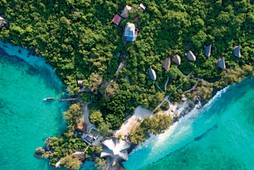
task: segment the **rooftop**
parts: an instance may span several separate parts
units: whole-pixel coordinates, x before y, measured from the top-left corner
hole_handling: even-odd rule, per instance
[[[190,61],[196,61],[196,57],[192,51],[188,51],[187,55],[187,59]]]
[[[124,40],[127,41],[134,41],[136,40],[137,32],[135,28],[135,25],[133,23],[129,23],[129,21],[126,25],[124,33]]]
[[[222,69],[226,69],[225,60],[225,58],[223,57],[219,59],[217,63],[217,67],[221,68]]]
[[[131,6],[127,5],[126,5],[122,12],[120,16],[124,18],[128,18],[128,15],[129,11],[133,8]]]
[[[112,20],[112,21],[115,25],[119,25],[122,19],[122,17],[120,15],[116,14]]]
[[[130,145],[130,144],[126,142],[121,139],[116,138],[112,138],[104,141],[102,143],[104,147],[102,152],[101,153],[101,157],[108,157],[108,156],[112,158],[112,165],[114,165],[115,164],[117,160],[126,160],[128,159],[128,155],[127,150],[129,149]]]
[[[241,56],[240,50],[240,46],[235,46],[233,49],[233,53],[236,57],[240,58]]]
[[[173,56],[172,61],[178,65],[182,64],[181,63],[181,59],[179,55],[177,54]]]
[[[206,57],[212,56],[211,55],[211,49],[212,45],[205,46],[204,44],[204,53]]]
[[[154,82],[156,79],[156,73],[153,69],[149,68],[148,71],[149,76]]]
[[[163,62],[162,64],[165,70],[168,71],[169,71],[171,65],[171,61],[170,58],[166,58]]]

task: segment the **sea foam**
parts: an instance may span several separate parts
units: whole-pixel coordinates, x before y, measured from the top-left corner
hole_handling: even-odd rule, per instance
[[[216,95],[205,105],[199,109],[196,107],[183,117],[178,120],[180,121],[175,122],[172,126],[163,133],[158,135],[157,136],[153,135],[147,140],[139,146],[133,150],[129,157],[128,161],[124,163],[126,169],[137,169],[145,166],[153,162],[155,162],[169,154],[175,151],[184,147],[194,140],[197,137],[205,133],[209,129],[215,125],[215,121],[202,121],[202,125],[199,123],[194,122],[198,119],[202,119],[202,114],[212,106],[215,101],[220,99],[221,95],[227,91],[229,86],[216,93]],[[203,128],[197,131],[193,131],[194,126],[203,126]]]

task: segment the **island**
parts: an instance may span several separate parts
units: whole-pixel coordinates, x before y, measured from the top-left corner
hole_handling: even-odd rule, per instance
[[[230,1],[219,1],[201,2],[197,0],[182,2],[174,0],[168,1],[147,1],[143,2],[133,1],[116,1],[86,0],[76,1],[72,0],[62,1],[35,1],[29,0],[25,3],[15,0],[10,2],[3,0],[0,5],[0,39],[28,49],[33,53],[44,57],[68,88],[68,92],[73,100],[69,100],[70,104],[69,110],[64,113],[67,124],[67,130],[57,137],[49,137],[45,142],[45,146],[36,149],[35,155],[45,158],[49,158],[51,165],[55,167],[65,167],[71,169],[77,169],[87,160],[93,160],[99,168],[122,169],[120,161],[128,159],[128,153],[136,146],[142,143],[152,134],[158,134],[163,132],[174,122],[186,114],[194,107],[200,107],[207,102],[220,90],[229,85],[237,82],[246,77],[254,74],[253,41],[252,29],[254,25],[253,3],[241,0],[236,2]]]

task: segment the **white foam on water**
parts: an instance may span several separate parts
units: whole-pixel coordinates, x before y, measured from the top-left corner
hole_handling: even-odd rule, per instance
[[[126,169],[128,170],[137,169],[145,166],[153,162],[155,162],[169,154],[183,147],[193,141],[197,136],[201,135],[214,125],[216,120],[211,119],[210,121],[205,119],[200,122],[196,121],[202,116],[202,113],[210,108],[214,102],[220,98],[222,94],[228,90],[228,86],[217,93],[205,106],[200,109],[195,108],[185,116],[179,119],[179,121],[174,123],[172,126],[163,133],[158,135],[157,136],[153,135],[141,145],[136,148],[132,152],[129,156],[129,161],[124,163]],[[196,126],[203,126],[199,128]]]

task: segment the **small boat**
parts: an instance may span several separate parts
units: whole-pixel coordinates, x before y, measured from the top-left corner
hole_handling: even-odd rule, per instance
[[[53,101],[55,99],[52,97],[47,97],[49,98],[45,98],[42,100],[47,101]]]

